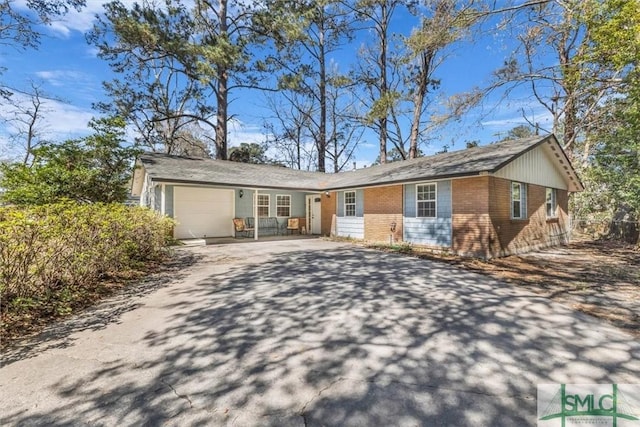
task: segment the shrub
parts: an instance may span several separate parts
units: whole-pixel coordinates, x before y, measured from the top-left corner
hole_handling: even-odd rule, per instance
[[[63,299],[69,299],[76,290],[93,286],[107,275],[116,275],[122,271],[138,267],[141,263],[157,260],[163,256],[170,234],[173,221],[145,208],[131,207],[118,204],[80,204],[73,202],[63,202],[55,204],[27,207],[0,207],[0,300],[5,307],[21,307],[30,306],[54,294]]]

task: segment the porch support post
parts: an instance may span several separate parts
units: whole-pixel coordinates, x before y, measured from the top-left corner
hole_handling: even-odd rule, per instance
[[[254,220],[254,240],[258,241],[258,207],[257,203],[258,199],[258,190],[254,188],[253,193],[253,208],[254,214],[253,212]]]
[[[165,184],[161,184],[161,192],[160,211],[161,215],[165,215],[166,214],[165,209],[166,209],[165,205],[166,203],[165,188]]]

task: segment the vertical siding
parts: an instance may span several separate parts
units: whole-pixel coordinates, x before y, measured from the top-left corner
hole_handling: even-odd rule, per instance
[[[550,149],[546,149],[545,146],[539,146],[534,149],[523,154],[496,172],[495,176],[516,181],[530,183],[553,188],[563,189],[567,189],[567,184],[562,173],[558,170],[554,164],[553,155],[549,153]],[[560,152],[555,155],[560,155]]]
[[[436,218],[416,218],[416,184],[409,184],[405,185],[404,214],[403,224],[404,236],[405,241],[418,244],[446,247],[451,247],[452,225],[451,219],[452,213],[451,206],[452,202],[451,181],[438,181],[436,184]]]
[[[337,213],[337,217],[343,217],[344,215],[344,191],[340,191],[338,192],[337,193],[338,197],[337,198],[337,210],[336,208]]]

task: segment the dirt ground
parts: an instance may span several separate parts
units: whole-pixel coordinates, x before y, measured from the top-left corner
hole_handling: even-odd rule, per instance
[[[546,249],[530,253],[485,261],[470,259],[458,259],[443,257],[443,260],[504,280],[590,315],[603,319],[635,335],[640,337],[640,250],[636,247],[617,242],[583,240],[574,242],[566,246]]]

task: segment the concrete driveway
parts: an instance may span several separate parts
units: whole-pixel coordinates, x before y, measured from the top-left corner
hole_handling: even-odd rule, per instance
[[[536,384],[541,383],[640,383],[640,344],[628,335],[593,318],[501,283],[448,265],[378,252],[321,240],[302,240],[223,245],[180,249],[182,255],[193,254],[198,262],[175,273],[170,280],[145,283],[134,293],[115,298],[76,319],[57,326],[27,346],[4,353],[0,377],[0,425],[89,425],[396,426],[468,425],[477,426],[536,425]]]

